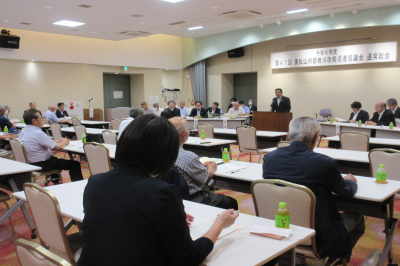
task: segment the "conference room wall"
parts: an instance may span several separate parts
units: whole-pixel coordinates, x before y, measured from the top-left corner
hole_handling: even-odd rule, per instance
[[[237,73],[258,72],[258,110],[269,111],[275,88],[283,88],[283,95],[291,97],[293,117],[308,116],[314,116],[322,108],[331,108],[334,116],[347,119],[351,111],[350,104],[354,101],[362,101],[363,109],[369,112],[371,116],[374,111],[374,106],[377,101],[385,101],[392,96],[400,100],[398,85],[400,81],[400,62],[341,66],[317,67],[277,70],[272,70],[270,66],[270,53],[285,51],[284,47],[289,45],[315,43],[344,40],[349,40],[368,37],[378,37],[377,42],[400,41],[399,31],[400,26],[385,26],[354,29],[346,29],[293,36],[244,47],[245,57],[229,59],[226,52],[207,59],[207,93],[208,101],[222,101],[223,108],[226,109],[234,92],[227,91],[222,82],[226,75]],[[337,44],[333,43],[329,44],[299,47],[286,50],[308,49],[312,48],[327,47],[365,43],[372,43],[372,41],[354,41]]]
[[[132,74],[130,79],[131,85],[131,107],[140,107],[141,102],[145,101],[144,100],[144,74]]]

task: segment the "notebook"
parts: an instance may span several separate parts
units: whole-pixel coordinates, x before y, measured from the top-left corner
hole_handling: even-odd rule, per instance
[[[218,159],[206,157],[202,157],[198,159],[200,160],[199,161],[202,163],[204,163],[208,161],[214,161],[218,164],[220,164],[224,163],[222,159]]]

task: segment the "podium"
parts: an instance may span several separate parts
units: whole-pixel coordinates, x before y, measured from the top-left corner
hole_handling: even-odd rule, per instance
[[[97,121],[104,121],[103,118],[103,110],[101,109],[93,109],[93,113],[94,117],[92,118],[90,118],[90,116],[89,109],[84,109],[84,119],[82,120]]]
[[[292,119],[292,113],[288,112],[272,112],[256,111],[258,112],[253,112],[253,120],[252,125],[257,129],[255,130],[265,131],[269,131],[288,132],[289,128],[289,124]]]

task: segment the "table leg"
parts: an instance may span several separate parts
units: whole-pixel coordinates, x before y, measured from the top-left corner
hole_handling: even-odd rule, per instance
[[[293,248],[291,249],[279,256],[278,261],[279,266],[295,266],[296,261],[296,257],[295,248]]]
[[[393,198],[390,202],[386,204],[386,215],[384,220],[385,226],[385,230],[386,240],[388,237],[390,228],[389,221],[392,217],[393,219],[394,205],[394,196]],[[391,242],[389,247],[388,256],[387,254],[388,260],[388,265],[392,265],[393,263],[392,244],[392,242]]]

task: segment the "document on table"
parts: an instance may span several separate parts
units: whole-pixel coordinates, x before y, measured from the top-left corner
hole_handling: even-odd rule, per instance
[[[213,224],[214,223],[213,219],[209,218],[204,218],[206,219],[199,220],[195,220],[189,227],[192,240],[195,240],[203,236],[210,228]],[[235,224],[231,226],[222,230],[220,236],[219,234],[218,240],[219,240],[233,233],[235,233],[239,231],[245,227],[243,226]]]
[[[76,149],[83,148],[83,143],[71,143],[68,145],[64,147],[69,148]]]
[[[229,163],[225,163],[223,164],[218,166],[217,169],[216,174],[221,174],[230,172],[234,172],[240,170],[248,168],[240,165],[237,165]]]
[[[220,164],[224,163],[222,159],[218,159],[205,157],[201,157],[200,159],[199,157],[199,161],[203,164],[208,161],[214,161],[218,164]]]
[[[292,230],[290,229],[279,228],[263,225],[255,224],[249,229],[249,233],[255,234],[280,240],[284,237],[289,237],[290,234]]]
[[[349,120],[342,119],[337,117],[333,118],[335,119],[339,122],[348,122]]]

